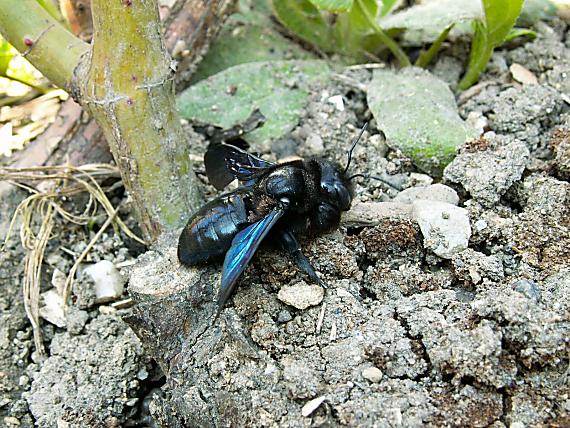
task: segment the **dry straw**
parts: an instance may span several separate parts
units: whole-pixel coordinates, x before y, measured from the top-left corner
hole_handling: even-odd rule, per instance
[[[45,355],[39,320],[40,281],[41,267],[48,241],[54,237],[55,216],[59,216],[66,222],[78,225],[86,225],[92,221],[100,206],[105,212],[108,218],[83,251],[76,259],[68,274],[62,293],[63,302],[67,303],[71,292],[74,277],[80,264],[108,226],[112,224],[134,240],[145,243],[134,234],[117,215],[119,207],[114,208],[98,181],[111,177],[120,177],[117,167],[107,164],[89,164],[78,167],[67,165],[20,168],[0,167],[0,181],[7,181],[27,191],[31,194],[19,204],[12,218],[4,245],[5,246],[18,219],[21,218],[20,231],[20,239],[26,253],[23,286],[24,302],[26,313],[32,325],[36,349],[40,355]],[[90,197],[82,213],[73,213],[63,208],[63,203],[67,198],[87,192]],[[35,188],[33,183],[39,183]]]

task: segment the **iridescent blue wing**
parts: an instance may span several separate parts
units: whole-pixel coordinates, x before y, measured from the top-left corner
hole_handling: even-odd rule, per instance
[[[204,159],[206,173],[211,184],[220,190],[227,186],[230,182],[236,179],[243,182],[249,182],[264,174],[264,173],[275,164],[262,159],[249,153],[241,148],[231,144],[223,143],[217,143],[209,146],[205,154]]]
[[[259,221],[250,225],[238,233],[234,238],[230,248],[226,254],[223,265],[221,283],[220,289],[218,295],[218,312],[222,309],[234,290],[237,280],[244,270],[252,258],[263,239],[269,231],[282,216],[286,210],[279,206],[272,210],[269,214]]]

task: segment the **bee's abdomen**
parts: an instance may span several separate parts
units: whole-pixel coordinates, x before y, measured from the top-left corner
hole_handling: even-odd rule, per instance
[[[192,216],[180,236],[178,247],[178,257],[181,263],[188,265],[195,265],[223,255],[228,250],[235,235],[248,224],[248,217],[244,200],[244,196],[240,193],[231,193],[217,198],[205,205]]]

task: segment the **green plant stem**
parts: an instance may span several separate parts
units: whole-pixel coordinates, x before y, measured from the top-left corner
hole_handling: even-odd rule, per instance
[[[398,60],[401,67],[406,67],[411,65],[409,58],[396,42],[383,31],[376,21],[373,16],[372,17],[363,3],[362,5],[362,0],[355,0],[358,1],[361,8],[366,19],[370,25],[378,35],[383,44],[385,44],[392,53]]]
[[[76,37],[68,31],[34,0],[2,0],[0,7],[0,31],[6,40],[19,51],[45,76],[58,87],[68,89],[72,78],[73,72],[81,56],[88,51],[88,45]]]
[[[77,92],[82,103],[100,124],[119,168],[147,242],[152,242],[164,231],[181,226],[193,210],[197,208],[201,200],[196,184],[197,180],[191,170],[188,150],[189,144],[175,108],[173,81],[174,74],[171,65],[171,59],[164,47],[157,3],[153,1],[125,1],[93,0],[91,5],[93,16],[93,46],[91,54],[77,70]]]
[[[482,21],[475,21],[473,24],[474,32],[471,46],[469,62],[467,71],[461,80],[458,85],[458,89],[465,90],[474,84],[478,79],[480,75],[484,70],[493,53],[494,47],[489,41],[487,26]]]
[[[447,26],[442,32],[437,39],[433,42],[428,51],[421,53],[415,63],[414,65],[422,68],[426,68],[440,49],[442,44],[455,24],[454,23]]]
[[[493,48],[489,48],[477,58],[477,60],[469,64],[468,70],[461,80],[458,85],[458,89],[465,90],[472,86],[478,79],[481,74],[485,68],[491,57],[493,52]]]

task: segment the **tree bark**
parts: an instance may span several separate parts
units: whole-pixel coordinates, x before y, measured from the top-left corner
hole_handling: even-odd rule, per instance
[[[175,59],[179,61],[178,68],[175,78],[177,88],[187,87],[196,67],[209,47],[210,42],[221,28],[225,18],[235,10],[237,0],[183,0],[176,3],[165,20],[165,32],[164,36],[167,49]]]

